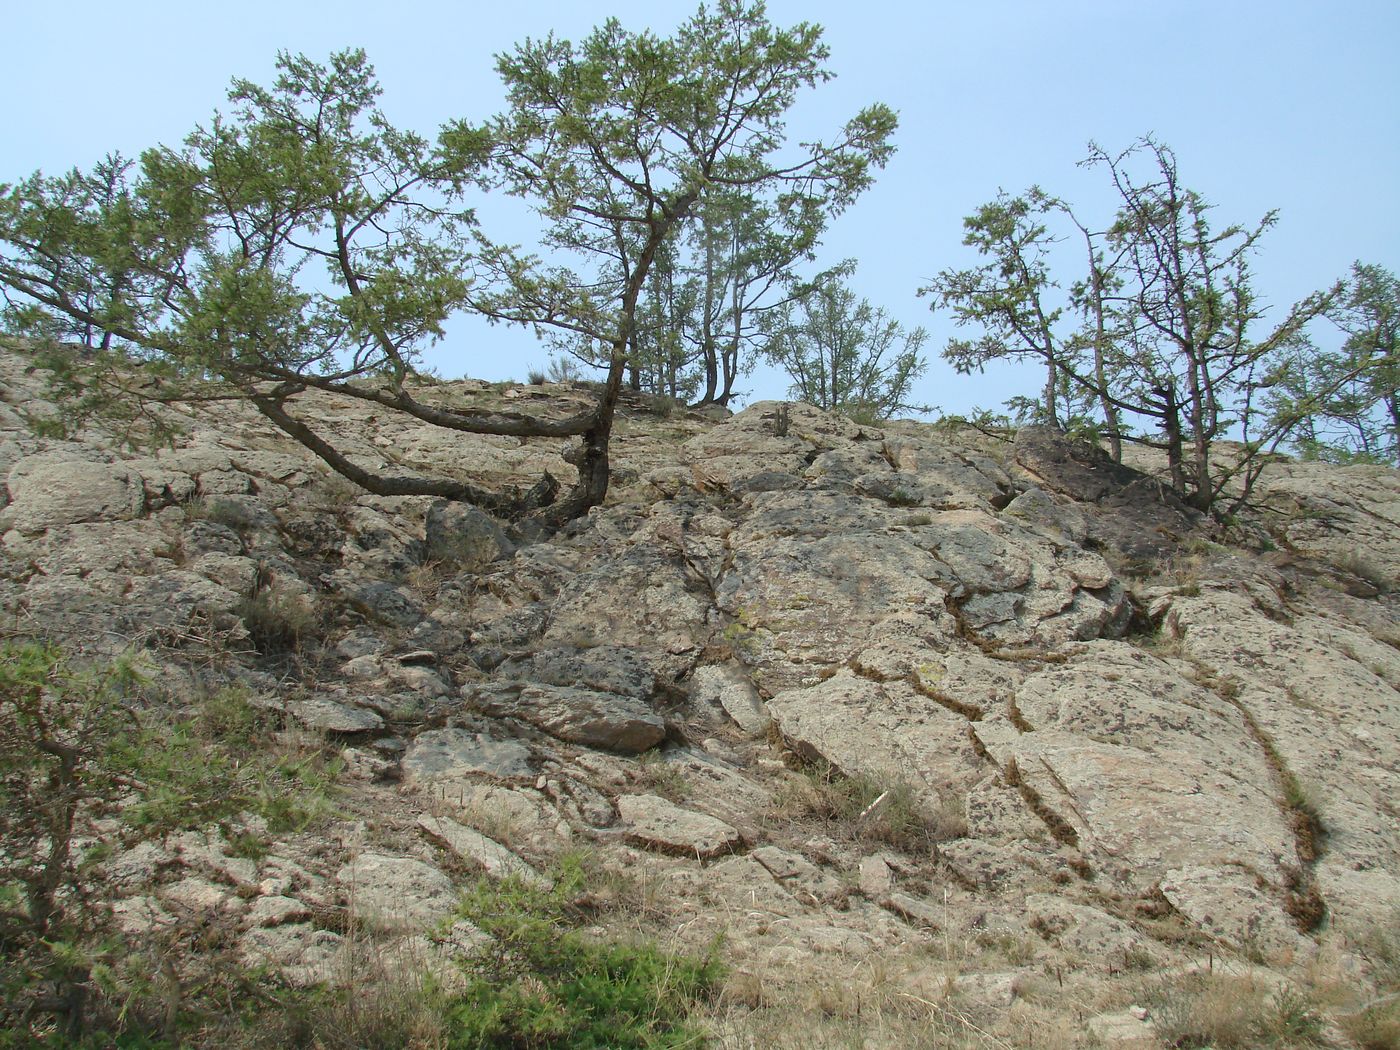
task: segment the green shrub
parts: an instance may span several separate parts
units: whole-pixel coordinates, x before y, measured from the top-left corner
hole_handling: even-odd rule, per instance
[[[126,660],[95,668],[80,668],[51,645],[27,644],[0,647],[0,1046],[153,1047],[163,1045],[154,1035],[171,1022],[161,994],[151,986],[150,971],[159,965],[116,936],[109,902],[114,895],[103,863],[115,838],[127,846],[179,830],[234,825],[247,815],[259,815],[273,833],[304,827],[330,810],[338,764],[317,752],[295,754],[269,746],[276,720],[235,689],[214,694],[185,717],[174,719],[153,703],[141,678]],[[253,835],[232,831],[236,852],[252,856],[266,847]]]
[[[702,959],[673,955],[648,942],[597,941],[577,928],[585,916],[572,905],[583,891],[585,878],[581,862],[565,859],[548,889],[516,879],[479,883],[464,899],[461,915],[493,939],[466,963],[467,981],[449,1009],[452,1048],[523,1047],[568,1050],[682,1047],[700,1045],[704,1036],[688,1021],[693,1008],[718,993],[723,970],[712,954]]]
[[[96,822],[114,813],[131,770],[113,756],[109,742],[130,730],[129,713],[123,703],[138,681],[128,664],[120,663],[101,671],[83,672],[70,667],[56,647],[39,644],[0,647],[0,1031],[10,1030],[14,1046],[31,1037],[57,1040],[49,1045],[76,1044],[88,1029],[93,1010],[93,972],[110,952],[110,915],[94,873],[101,851],[94,846]]]
[[[275,590],[264,590],[242,602],[237,611],[245,626],[256,649],[265,656],[297,652],[304,642],[316,636],[320,629],[320,622],[315,612],[300,596]]]

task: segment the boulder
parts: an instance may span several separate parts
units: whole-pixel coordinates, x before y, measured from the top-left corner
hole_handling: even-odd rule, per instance
[[[561,740],[590,747],[626,754],[638,754],[657,746],[666,736],[665,721],[645,703],[632,697],[589,689],[515,684],[517,685],[484,689],[469,685],[464,692],[468,699],[486,715],[520,719]]]
[[[439,563],[446,568],[469,572],[477,572],[501,558],[509,557],[515,549],[496,520],[479,508],[460,502],[438,500],[429,508],[425,526],[424,555],[426,561]]]

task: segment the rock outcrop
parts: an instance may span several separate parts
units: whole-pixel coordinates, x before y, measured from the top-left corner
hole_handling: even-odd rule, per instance
[[[371,837],[351,819],[335,842],[285,835],[233,879],[223,845],[187,856],[166,843],[153,864],[135,861],[117,913],[132,932],[175,921],[179,908],[218,912],[239,927],[243,954],[302,983],[334,977],[343,937],[310,921],[328,907],[352,905],[385,929],[411,935],[449,919],[465,867],[535,881],[566,844],[590,843],[609,863],[664,882],[665,922],[696,946],[723,929],[732,967],[818,981],[831,960],[914,959],[934,944],[968,944],[960,993],[1005,1011],[1033,972],[1100,974],[1184,964],[1204,952],[1242,952],[1284,973],[1400,907],[1400,476],[1383,468],[1270,467],[1253,510],[1230,532],[1175,500],[1154,477],[1040,427],[1006,440],[907,422],[876,430],[799,404],[759,403],[728,419],[624,413],[610,501],[550,539],[515,535],[472,507],[358,494],[252,415],[222,404],[185,417],[173,447],[123,455],[98,431],[37,438],[24,425],[45,398],[39,380],[6,356],[0,422],[0,605],[14,635],[53,639],[96,660],[132,650],[185,702],[230,682],[342,753],[356,813],[394,815]],[[495,483],[546,468],[567,481],[571,467],[551,444],[410,429],[365,406],[309,397],[302,411],[367,465],[450,469]],[[484,384],[446,384],[436,397],[490,398]]]

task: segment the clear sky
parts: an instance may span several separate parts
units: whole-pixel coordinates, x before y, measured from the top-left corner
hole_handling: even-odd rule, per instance
[[[1400,0],[924,0],[770,0],[769,17],[780,25],[808,20],[823,25],[837,79],[805,95],[793,114],[793,130],[817,134],[836,128],[866,103],[881,100],[899,111],[898,153],[872,190],[828,231],[821,262],[858,258],[857,291],[905,323],[929,328],[932,361],[916,397],[955,412],[1037,390],[1039,375],[1027,365],[973,378],[957,377],[936,355],[954,329],[914,291],[941,269],[974,261],[962,244],[961,217],[996,194],[1038,184],[1097,216],[1112,212],[1102,176],[1075,168],[1091,138],[1114,150],[1149,132],[1176,150],[1183,182],[1217,204],[1216,223],[1251,222],[1277,207],[1281,222],[1266,238],[1255,271],[1262,296],[1280,308],[1342,276],[1356,259],[1400,270]],[[244,0],[228,4],[133,0],[121,3],[8,4],[0,50],[0,181],[91,164],[113,149],[133,156],[154,143],[174,144],[218,107],[233,76],[267,82],[279,48],[322,59],[335,49],[365,47],[384,87],[383,108],[396,124],[429,134],[449,118],[486,119],[503,99],[492,57],[528,37],[580,38],[609,15],[631,28],[668,33],[698,6],[690,0],[615,0],[595,5],[539,0],[387,3]],[[466,320],[428,354],[428,362],[446,377],[522,378],[548,356],[532,336]],[[478,210],[486,230],[514,240],[511,214],[486,200]],[[784,378],[762,370],[746,382],[754,398],[784,396]]]

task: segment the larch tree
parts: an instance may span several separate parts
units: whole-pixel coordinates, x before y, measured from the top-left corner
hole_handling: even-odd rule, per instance
[[[1269,323],[1249,267],[1264,235],[1278,220],[1272,211],[1254,225],[1211,226],[1211,204],[1181,181],[1174,152],[1149,137],[1113,154],[1092,143],[1084,166],[1105,170],[1119,201],[1114,219],[1097,230],[1080,220],[1066,204],[1035,189],[1018,198],[1000,197],[967,219],[968,242],[989,259],[980,267],[942,273],[926,290],[938,306],[951,307],[959,323],[983,326],[980,340],[951,340],[944,355],[964,371],[998,358],[1035,356],[1048,366],[1044,415],[1053,422],[1055,390],[1076,393],[1099,413],[1098,427],[1114,442],[1132,441],[1164,451],[1173,490],[1184,501],[1201,510],[1217,509],[1222,499],[1237,507],[1247,497],[1269,455],[1285,442],[1301,418],[1268,411],[1269,391],[1278,384],[1282,366],[1305,342],[1307,326],[1337,303],[1339,285],[1306,297]],[[1050,273],[1048,250],[1056,240],[1047,223],[1057,214],[1076,231],[1084,245],[1087,271],[1072,282],[1067,298],[1052,303],[1048,295],[1060,286]],[[1239,436],[1243,447],[1228,457],[1214,456],[1215,443],[1226,436]]]
[[[764,318],[765,355],[774,364],[783,368],[793,380],[791,395],[826,410],[840,412],[862,422],[874,423],[902,412],[925,412],[930,408],[912,401],[912,385],[927,367],[920,350],[928,337],[923,328],[907,330],[884,310],[860,299],[843,282],[853,268],[848,265],[829,275]]]
[[[1342,343],[1334,350],[1321,350],[1310,341],[1301,344],[1279,372],[1277,384],[1270,392],[1274,426],[1296,420],[1297,434],[1292,443],[1306,457],[1339,462],[1376,462],[1400,466],[1400,279],[1381,266],[1356,262],[1344,291],[1327,315],[1341,333]]]
[[[283,54],[271,88],[235,81],[230,111],[192,133],[181,148],[149,149],[135,166],[113,158],[110,172],[32,178],[0,189],[0,277],[11,327],[38,334],[88,337],[121,356],[160,363],[171,376],[215,380],[222,395],[242,398],[348,479],[379,495],[426,494],[472,502],[505,517],[527,516],[550,528],[583,513],[606,496],[612,420],[637,331],[639,298],[663,244],[682,231],[700,200],[713,191],[819,198],[834,212],[852,202],[893,152],[894,113],[880,104],[859,112],[827,142],[788,145],[783,120],[801,91],[829,78],[819,27],[774,28],[760,5],[724,0],[714,10],[702,8],[671,37],[632,33],[611,20],[577,46],[559,40],[527,41],[497,61],[509,95],[505,112],[484,125],[453,121],[433,141],[394,128],[377,106],[379,88],[362,51],[337,53],[327,66]],[[418,396],[410,378],[446,319],[459,309],[574,335],[599,347],[608,372],[595,404],[564,420],[489,409],[446,406]],[[344,454],[296,414],[297,397],[311,388],[365,400],[430,425],[468,433],[571,438],[579,481],[564,497],[548,474],[526,491],[492,492],[461,479],[378,474]],[[578,267],[544,266],[530,254],[491,242],[477,226],[467,197],[479,187],[500,186],[533,202],[548,222],[543,247]]]
[[[379,495],[430,495],[471,501],[497,513],[516,515],[549,503],[554,485],[547,477],[530,493],[494,493],[459,479],[385,475],[351,460],[296,415],[296,397],[311,387],[375,403],[435,426],[477,433],[526,435],[578,433],[586,425],[577,420],[554,423],[516,414],[439,407],[416,398],[409,383],[424,346],[441,333],[444,320],[467,302],[474,219],[464,200],[490,153],[485,135],[458,129],[434,142],[394,128],[376,105],[380,90],[363,51],[346,51],[322,65],[301,56],[279,55],[277,76],[270,88],[236,80],[228,96],[232,109],[191,133],[180,148],[153,147],[135,164],[110,158],[91,175],[76,171],[54,179],[37,174],[0,194],[0,273],[12,329],[44,336],[102,333],[84,342],[114,352],[85,362],[86,382],[116,400],[240,397],[354,483]],[[131,359],[154,364],[165,383],[137,382],[114,388]],[[200,380],[197,393],[184,380]]]

